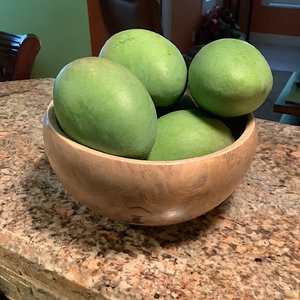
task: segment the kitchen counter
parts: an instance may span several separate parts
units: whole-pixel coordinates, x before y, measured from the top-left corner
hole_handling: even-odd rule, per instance
[[[205,215],[185,223],[162,227],[142,227],[122,224],[94,214],[71,197],[64,189],[53,172],[45,155],[42,136],[42,121],[46,109],[51,100],[53,79],[0,83],[0,291],[14,299],[212,299],[300,299],[300,127],[258,120],[259,142],[256,155],[247,174],[231,196],[219,206]]]

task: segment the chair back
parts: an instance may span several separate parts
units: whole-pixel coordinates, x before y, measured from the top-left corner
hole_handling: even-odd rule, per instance
[[[39,38],[34,34],[14,34],[0,31],[0,81],[21,80],[30,78],[33,65],[36,58],[39,52],[41,47]]]

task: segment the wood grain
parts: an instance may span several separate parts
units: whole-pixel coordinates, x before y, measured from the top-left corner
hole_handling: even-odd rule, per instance
[[[47,156],[54,171],[64,186],[77,200],[104,216],[127,223],[146,225],[164,225],[177,223],[189,220],[204,214],[224,201],[234,190],[249,168],[255,152],[257,141],[256,122],[252,115],[245,116],[230,124],[236,132],[243,131],[242,135],[231,145],[220,151],[201,157],[175,161],[159,162],[138,160],[114,156],[90,149],[72,141],[66,137],[59,127],[56,121],[54,107],[50,104],[44,119],[44,143]]]

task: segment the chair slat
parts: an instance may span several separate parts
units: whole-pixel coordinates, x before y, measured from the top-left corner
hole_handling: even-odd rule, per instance
[[[1,40],[1,37],[0,39],[0,45],[8,47],[19,47],[21,43],[20,42],[16,42],[7,40]]]

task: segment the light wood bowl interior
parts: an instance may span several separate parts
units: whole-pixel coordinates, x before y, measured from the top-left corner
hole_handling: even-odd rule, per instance
[[[237,139],[233,144],[215,153],[201,157],[174,161],[146,161],[119,157],[107,154],[88,148],[69,139],[60,128],[56,120],[54,107],[52,102],[46,112],[44,120],[43,133],[46,154],[55,173],[65,188],[80,202],[99,214],[112,219],[127,223],[145,225],[167,225],[186,221],[202,215],[215,207],[225,200],[234,190],[248,170],[256,150],[257,140],[256,122],[252,114],[228,120],[227,122]]]

